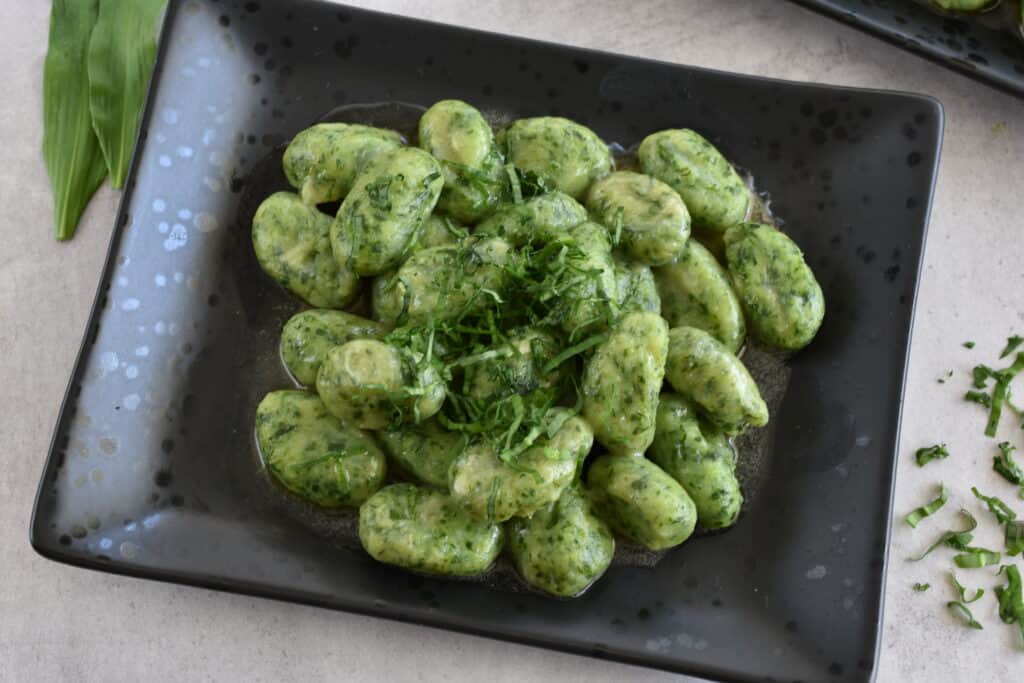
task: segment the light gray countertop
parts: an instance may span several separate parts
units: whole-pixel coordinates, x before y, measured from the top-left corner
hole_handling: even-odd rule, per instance
[[[928,93],[944,103],[946,135],[918,302],[905,404],[879,677],[885,683],[1024,680],[1024,650],[1015,629],[1001,624],[990,596],[972,606],[985,631],[965,629],[942,606],[953,594],[944,576],[950,558],[931,557],[917,565],[904,561],[965,505],[984,515],[970,496],[969,485],[1011,496],[989,468],[993,445],[981,435],[981,416],[961,401],[965,374],[974,363],[992,361],[1008,334],[1024,331],[1024,226],[1018,209],[1024,196],[1024,103],[785,2],[561,0],[381,0],[352,3],[405,15],[633,55],[779,78]],[[0,396],[0,443],[4,444],[0,483],[0,681],[275,680],[618,681],[683,680],[663,673],[361,616],[79,570],[42,559],[28,545],[28,519],[49,438],[93,298],[119,197],[106,186],[96,195],[73,242],[58,245],[52,238],[52,203],[41,155],[41,73],[46,46],[49,3],[38,0],[7,0],[0,4],[0,61],[7,74],[0,110],[0,130],[6,151],[0,170],[0,203],[8,212],[0,221]],[[940,475],[955,493],[929,530],[912,533],[899,519],[930,496]],[[910,456],[915,448],[942,440],[954,454],[939,468],[917,469]],[[960,572],[965,584],[990,589],[1002,580],[988,569]],[[976,542],[993,548],[1003,545],[992,524],[983,524]],[[959,373],[949,386],[935,382],[948,369]],[[933,583],[927,594],[910,589],[919,580]],[[959,346],[967,338],[979,343],[973,353]]]

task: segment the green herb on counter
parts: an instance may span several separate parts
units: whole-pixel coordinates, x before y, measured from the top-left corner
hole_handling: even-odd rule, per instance
[[[54,201],[56,236],[61,241],[70,239],[89,201],[105,177],[106,169],[101,148],[92,124],[89,107],[89,84],[81,66],[86,63],[90,37],[98,15],[98,0],[54,0],[50,15],[49,46],[44,65],[43,90],[44,125],[43,142],[43,156],[51,182]]]
[[[946,531],[941,536],[918,557],[908,558],[912,561],[919,561],[928,555],[941,545],[946,545],[958,550],[963,550],[967,548],[973,539],[973,532],[977,527],[977,520],[971,513],[964,509],[960,509],[959,514],[967,519],[968,524],[967,528],[959,531]]]
[[[971,547],[962,548],[963,552],[954,556],[954,561],[957,566],[964,569],[973,568],[979,568],[996,564],[1001,560],[1001,553],[983,548]]]
[[[1024,552],[1024,521],[1015,520],[1007,522],[1004,527],[1004,541],[1007,555],[1014,556]]]
[[[972,349],[976,346],[974,341],[967,341],[962,344],[962,346],[968,349]]]
[[[1024,341],[1024,337],[1017,335],[1013,335],[1007,339],[1007,343],[1000,355],[1000,359],[1004,358],[1014,352]]]
[[[981,588],[976,589],[974,596],[970,599],[966,598],[966,589],[958,580],[954,572],[950,572],[949,575],[952,582],[959,595],[959,601],[965,604],[970,604],[977,601],[985,594],[985,590]]]
[[[915,454],[916,461],[918,466],[922,467],[933,460],[947,458],[949,454],[945,444],[940,444],[918,449]]]
[[[913,586],[913,590],[917,592],[922,592],[927,591],[930,587],[930,583],[915,583]]]
[[[925,518],[933,514],[947,503],[949,493],[944,484],[940,484],[940,488],[938,496],[928,503],[913,510],[906,518],[907,524],[914,528]]]
[[[997,497],[983,495],[976,487],[972,487],[972,493],[980,500],[985,502],[990,512],[994,514],[998,522],[1002,524],[1016,519],[1016,513],[1005,503]]]
[[[968,390],[964,397],[965,401],[976,403],[987,408],[991,407],[991,397],[986,392],[974,390]]]
[[[964,620],[967,626],[975,629],[982,630],[983,626],[975,620],[970,610],[962,602],[952,601],[947,603],[948,608]]]
[[[1024,484],[1024,473],[1012,457],[1012,452],[1016,449],[1008,442],[1001,442],[997,445],[1001,453],[993,458],[993,469],[1010,483],[1020,485]]]
[[[1020,630],[1022,638],[1024,638],[1024,597],[1022,597],[1022,583],[1018,568],[1014,565],[1004,565],[1000,567],[999,574],[1002,575],[1005,571],[1007,578],[1007,585],[996,587],[995,591],[999,604],[999,616],[1004,623],[1011,624],[1016,623]]]

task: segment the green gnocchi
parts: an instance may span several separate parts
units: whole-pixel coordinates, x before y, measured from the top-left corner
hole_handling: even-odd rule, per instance
[[[307,389],[269,392],[256,410],[256,439],[269,475],[294,495],[324,509],[359,508],[359,542],[376,561],[438,576],[477,576],[490,571],[503,550],[522,582],[547,595],[574,598],[602,577],[614,558],[617,537],[656,552],[683,544],[697,530],[718,530],[737,524],[744,501],[732,436],[768,423],[768,407],[740,355],[747,344],[797,350],[810,343],[824,320],[824,293],[796,243],[772,225],[746,223],[757,197],[729,161],[697,132],[683,128],[650,133],[620,171],[609,147],[593,130],[565,118],[521,118],[496,131],[480,111],[462,100],[443,100],[424,110],[413,130],[390,130],[357,124],[319,124],[297,134],[283,154],[284,175],[297,192],[275,192],[258,209],[252,223],[253,248],[262,270],[313,308],[296,312],[281,331],[281,358],[290,375]],[[323,204],[341,201],[333,220]]]

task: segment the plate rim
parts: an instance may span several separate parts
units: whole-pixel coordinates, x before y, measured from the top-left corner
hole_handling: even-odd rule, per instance
[[[653,652],[640,656],[602,644],[586,647],[569,642],[517,634],[500,633],[460,620],[380,607],[335,596],[330,601],[297,591],[292,593],[246,580],[122,563],[114,559],[104,560],[77,553],[44,536],[48,519],[44,517],[40,505],[52,466],[60,457],[60,441],[70,421],[69,409],[75,404],[74,389],[83,372],[92,347],[90,337],[104,313],[103,300],[109,290],[118,248],[125,232],[142,148],[153,113],[155,97],[163,82],[165,61],[181,7],[195,0],[169,0],[160,31],[156,56],[125,187],[120,198],[109,243],[94,298],[57,415],[33,504],[29,527],[29,545],[42,557],[65,565],[118,575],[298,604],[403,622],[535,647],[673,672],[719,679],[731,683],[745,683],[761,679],[698,664],[681,663]],[[835,93],[854,92],[909,102],[928,108],[933,117],[928,126],[935,131],[935,145],[923,150],[934,155],[933,163],[921,167],[919,178],[927,180],[927,195],[920,231],[920,248],[915,268],[905,335],[891,466],[887,478],[888,494],[885,526],[880,537],[884,544],[872,650],[872,666],[865,681],[874,680],[878,670],[891,539],[899,445],[913,331],[945,129],[945,110],[940,100],[932,95],[907,91],[837,85],[813,81],[796,81],[705,67],[571,45],[422,19],[321,0],[299,0],[294,6],[324,6],[395,21],[446,29],[490,40],[513,41],[525,46],[564,50],[585,57],[604,57],[630,63],[707,73],[734,80]],[[803,5],[807,0],[792,0]]]

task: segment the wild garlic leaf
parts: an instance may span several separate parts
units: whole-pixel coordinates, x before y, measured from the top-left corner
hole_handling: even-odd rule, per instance
[[[115,189],[124,185],[133,151],[142,110],[155,58],[157,22],[167,0],[99,0],[99,14],[88,48],[89,105],[93,125]]]
[[[45,61],[43,90],[44,114],[43,156],[51,182],[54,200],[56,235],[58,240],[70,240],[89,201],[105,177],[107,172],[102,152],[92,125],[89,103],[89,82],[84,68],[91,35],[98,16],[98,0],[53,0],[50,19],[49,46]]]

